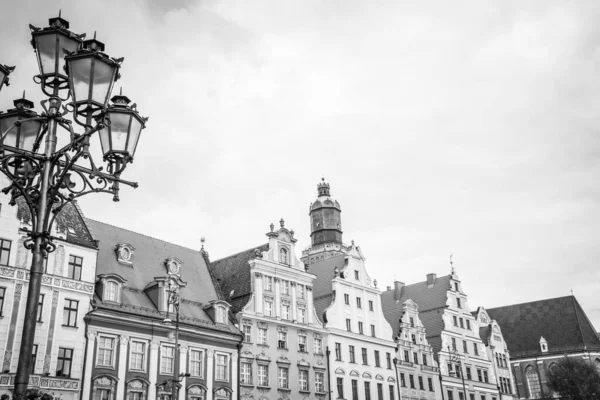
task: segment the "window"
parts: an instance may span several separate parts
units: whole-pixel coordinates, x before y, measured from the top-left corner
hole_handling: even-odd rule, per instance
[[[265,287],[265,291],[273,291],[273,278],[269,276],[265,276],[265,282],[264,280]]]
[[[373,305],[373,301],[371,300],[368,301],[369,307],[369,311],[374,311]]]
[[[489,383],[488,371],[487,370],[483,370],[484,382]]]
[[[278,370],[278,387],[281,388],[287,389],[289,386],[289,372],[288,368],[284,367],[279,367]]]
[[[351,332],[349,331],[351,331],[351,321],[350,319],[346,319],[346,327],[347,331]]]
[[[453,392],[452,390],[448,390],[447,393],[448,394],[447,399],[449,400],[453,400]]]
[[[363,322],[358,321],[360,322],[358,322],[359,334],[363,334]]]
[[[191,376],[198,377],[203,377],[203,351],[191,349],[189,358],[190,356],[189,372]]]
[[[0,316],[4,315],[3,314],[3,308],[5,293],[6,288],[2,287],[0,287]]]
[[[457,350],[457,346],[456,339],[454,338],[452,338],[452,348],[455,352]]]
[[[370,325],[371,329],[371,336],[373,337],[377,336],[375,334],[375,325]]]
[[[137,370],[141,371],[145,369],[145,349],[146,345],[144,342],[136,341],[132,341],[130,347],[130,361],[129,370]]]
[[[38,322],[42,322],[43,308],[44,298],[44,294],[40,294],[39,300],[38,302],[37,321]],[[1,311],[1,307],[0,309]]]
[[[374,351],[375,365],[376,367],[380,367],[380,352],[377,350]]]
[[[299,370],[299,376],[300,390],[303,391],[307,391],[309,390],[308,379],[308,371],[306,370],[303,369]]]
[[[344,398],[343,383],[343,378],[337,377],[336,385],[337,387],[338,398]]]
[[[469,395],[470,399],[471,400],[475,400],[475,394],[470,393],[472,394]]]
[[[318,393],[323,393],[324,391],[324,373],[322,372],[315,372],[315,392]]]
[[[363,365],[368,365],[368,361],[367,350],[366,348],[362,348],[362,359]]]
[[[362,308],[362,299],[359,297],[356,298],[357,308],[361,309],[359,308]]]
[[[409,318],[410,324],[411,327],[415,327],[414,320],[414,318],[412,317]]]
[[[106,281],[105,298],[106,301],[109,301],[118,302],[118,286],[117,282],[113,281]]]
[[[306,309],[303,307],[299,307],[298,310],[298,321],[301,323],[306,323]]]
[[[464,322],[463,318],[461,318],[459,319],[460,327],[464,329]]]
[[[278,334],[278,348],[281,349],[287,349],[287,333],[282,331],[279,331]]]
[[[478,347],[477,343],[474,342],[473,345],[474,353],[475,355],[479,355]]]
[[[290,281],[286,280],[282,280],[281,293],[284,295],[289,295],[290,293]]]
[[[411,340],[413,344],[417,344],[416,337],[416,335],[415,334],[411,334]]]
[[[419,389],[422,390],[424,390],[424,383],[423,378],[422,376],[418,376]]]
[[[430,376],[428,379],[428,387],[429,391],[434,391],[433,384],[433,380]]]
[[[459,298],[456,299],[457,306],[458,308],[462,308],[461,299]]]
[[[268,371],[268,366],[266,365],[258,365],[258,386],[269,386]]]
[[[0,239],[0,265],[3,266],[8,266],[9,264],[10,253],[11,245],[11,241],[3,239]]]
[[[37,344],[33,344],[32,351],[32,355],[30,367],[30,374],[34,374],[35,372],[36,363],[37,357],[38,346]]]
[[[68,278],[77,280],[81,280],[81,276],[82,264],[83,259],[80,257],[71,255],[69,256],[68,271]]]
[[[111,399],[111,390],[109,389],[101,388],[96,390],[98,400],[107,400]]]
[[[285,320],[290,320],[290,305],[288,304],[282,304],[281,309],[281,318]]]
[[[411,374],[410,373],[409,378],[410,388],[414,389],[415,387],[414,376]]]
[[[390,353],[386,353],[386,357],[387,369],[391,369],[392,368],[391,359],[391,355]]]
[[[269,299],[265,299],[264,308],[264,312],[265,316],[273,317],[273,301]]]
[[[423,365],[427,366],[428,365],[427,356],[426,354],[422,354],[422,359]]]
[[[404,373],[401,373],[400,376],[401,381],[401,385],[402,387],[406,387],[406,384],[405,377]]]
[[[465,400],[464,397],[464,393],[462,392],[458,392],[459,398],[459,400]]]
[[[170,346],[161,346],[161,374],[171,374],[173,373],[175,353],[175,348]]]
[[[418,364],[418,354],[415,352],[413,352],[413,360],[414,364]]]
[[[458,326],[458,318],[455,316],[453,316],[453,322],[454,326]]]
[[[240,383],[249,385],[252,384],[252,375],[251,371],[252,365],[251,363],[243,362],[242,362],[240,366]]]
[[[354,271],[355,279],[355,280],[359,280],[359,271],[357,270]]]
[[[468,353],[467,342],[468,341],[463,340],[463,351],[464,353]]]
[[[349,294],[344,294],[344,301],[346,305],[349,305]]]
[[[227,311],[225,307],[221,306],[217,306],[216,311],[216,322],[219,323],[226,323],[227,319],[226,317],[227,313]]]
[[[471,330],[470,320],[467,319],[466,322],[466,328],[469,330]]]
[[[263,345],[267,345],[267,329],[265,328],[258,328],[258,344]]]
[[[56,374],[57,377],[70,377],[72,360],[73,356],[73,351],[74,350],[60,347],[58,353],[57,365]]]
[[[395,398],[395,392],[394,387],[393,385],[389,385],[389,396],[390,394],[389,398],[390,400],[394,400]]]
[[[298,298],[301,299],[305,299],[305,289],[304,285],[302,285],[298,284],[297,287]]]
[[[288,252],[286,248],[280,248],[279,251],[279,261],[280,263],[288,265],[289,264],[288,257]]]
[[[355,347],[353,345],[349,345],[350,363],[355,363]]]
[[[406,362],[410,362],[409,350],[408,352],[408,350],[404,350],[404,358]]]
[[[314,341],[314,352],[317,354],[322,354],[322,339],[318,338],[315,338]]]
[[[477,371],[478,381],[482,382],[483,380],[482,376],[482,372],[481,369],[477,369]]]
[[[454,282],[454,285],[455,291],[459,291],[459,287],[457,282]]]
[[[298,339],[299,351],[302,352],[307,352],[307,339],[306,335],[302,334],[300,334],[298,335]]]
[[[472,369],[468,366],[465,367],[466,371],[466,376],[468,380],[472,380],[471,370]]]
[[[228,381],[229,369],[229,359],[227,355],[223,354],[217,354],[216,359],[216,380],[227,381]]]
[[[378,396],[377,400],[383,400],[383,384],[379,383],[377,383],[377,390]]]
[[[65,299],[63,314],[63,326],[77,327],[78,301],[76,300]]]
[[[341,344],[336,342],[335,345],[335,349],[336,359],[337,361],[341,361],[342,360],[341,349]]]
[[[366,381],[364,383],[365,396],[365,400],[371,400],[371,393],[370,386],[370,382]]]
[[[352,400],[359,400],[358,397],[358,382],[357,380],[353,380],[351,381],[352,393]]]
[[[242,329],[244,336],[244,342],[249,343],[251,343],[251,334],[252,326],[250,325],[243,325],[243,329]]]

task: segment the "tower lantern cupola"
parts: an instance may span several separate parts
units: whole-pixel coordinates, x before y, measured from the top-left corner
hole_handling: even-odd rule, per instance
[[[311,222],[311,242],[312,246],[323,245],[329,243],[333,243],[342,244],[341,209],[339,203],[330,197],[330,186],[323,177],[322,180],[317,186],[318,192],[318,199],[310,205],[309,215]]]

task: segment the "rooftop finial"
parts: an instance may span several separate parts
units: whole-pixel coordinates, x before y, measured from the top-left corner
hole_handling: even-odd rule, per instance
[[[60,8],[59,10],[59,18],[61,18],[61,14],[62,10]]]
[[[324,177],[322,177],[321,180],[317,186],[318,190],[318,195],[319,197],[324,196],[330,196],[330,185],[326,182]]]
[[[451,267],[451,274],[454,275],[455,273],[455,269],[453,265],[453,254],[450,254],[449,258]]]
[[[206,240],[205,237],[201,237],[200,241],[201,243],[201,250],[204,250],[204,244]]]
[[[120,94],[122,97],[122,85],[120,88]]]
[[[279,222],[280,222],[280,224],[281,228],[285,228],[284,227],[285,222],[283,218],[281,218]]]
[[[93,38],[95,41],[96,37],[96,31],[94,31],[94,36]]]
[[[23,93],[22,98],[25,99],[25,90],[23,90]]]
[[[270,231],[273,232],[274,230],[274,225],[272,222],[270,225]]]

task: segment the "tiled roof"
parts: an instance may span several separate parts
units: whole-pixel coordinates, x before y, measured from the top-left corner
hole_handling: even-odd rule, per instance
[[[426,330],[426,337],[436,353],[441,349],[441,332],[444,328],[444,324],[442,319],[443,309],[447,307],[447,291],[451,289],[450,282],[450,276],[437,277],[433,286],[429,288],[426,281],[404,286],[402,286],[398,297],[394,288],[382,293],[382,303],[384,315],[392,327],[395,336],[399,333],[401,316],[404,302],[411,299],[419,306],[419,317]]]
[[[487,309],[488,315],[500,325],[505,340],[511,353],[511,359],[527,357],[541,354],[539,341],[542,336],[546,339],[548,346],[548,353],[560,353],[585,350],[600,350],[600,341],[594,328],[574,296],[562,297],[519,304],[496,308]]]
[[[251,291],[251,281],[249,260],[256,258],[256,251],[264,252],[268,250],[269,244],[264,244],[212,262],[209,267],[213,276],[218,281],[223,294],[232,306],[231,312],[235,314],[240,311],[246,304],[250,297]]]
[[[122,304],[120,307],[125,311],[134,311],[151,316],[159,313],[155,306],[144,291],[146,287],[154,282],[154,277],[167,277],[165,262],[168,258],[178,258],[181,262],[180,275],[182,280],[187,284],[181,292],[180,319],[194,325],[211,326],[215,325],[203,309],[211,301],[219,299],[218,294],[210,275],[204,255],[201,251],[187,248],[94,220],[86,219],[87,224],[92,234],[99,242],[99,247],[97,269],[97,275],[106,274],[117,274],[126,280],[121,295]],[[133,266],[123,265],[117,261],[116,250],[118,244],[127,244],[132,246],[135,250],[132,258]],[[226,327],[219,325],[218,329],[236,332],[233,326]],[[105,305],[110,309],[115,306]]]
[[[317,276],[313,285],[314,304],[318,317],[324,322],[325,320],[323,316],[324,311],[331,303],[333,297],[332,295],[332,284],[331,282],[334,277],[334,270],[336,267],[341,271],[345,264],[345,254],[341,254],[309,265],[309,272],[314,274]]]
[[[61,232],[66,232],[67,242],[87,247],[96,248],[96,244],[85,223],[83,214],[76,201],[74,201],[65,205],[56,218],[55,225]],[[25,222],[29,222],[31,217],[30,211],[23,197],[20,197],[16,200],[17,204],[17,217]]]

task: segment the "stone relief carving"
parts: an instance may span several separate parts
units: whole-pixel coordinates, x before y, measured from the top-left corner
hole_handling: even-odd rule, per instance
[[[54,274],[54,275],[63,276],[64,270],[65,251],[65,247],[63,245],[59,245],[55,253]]]

